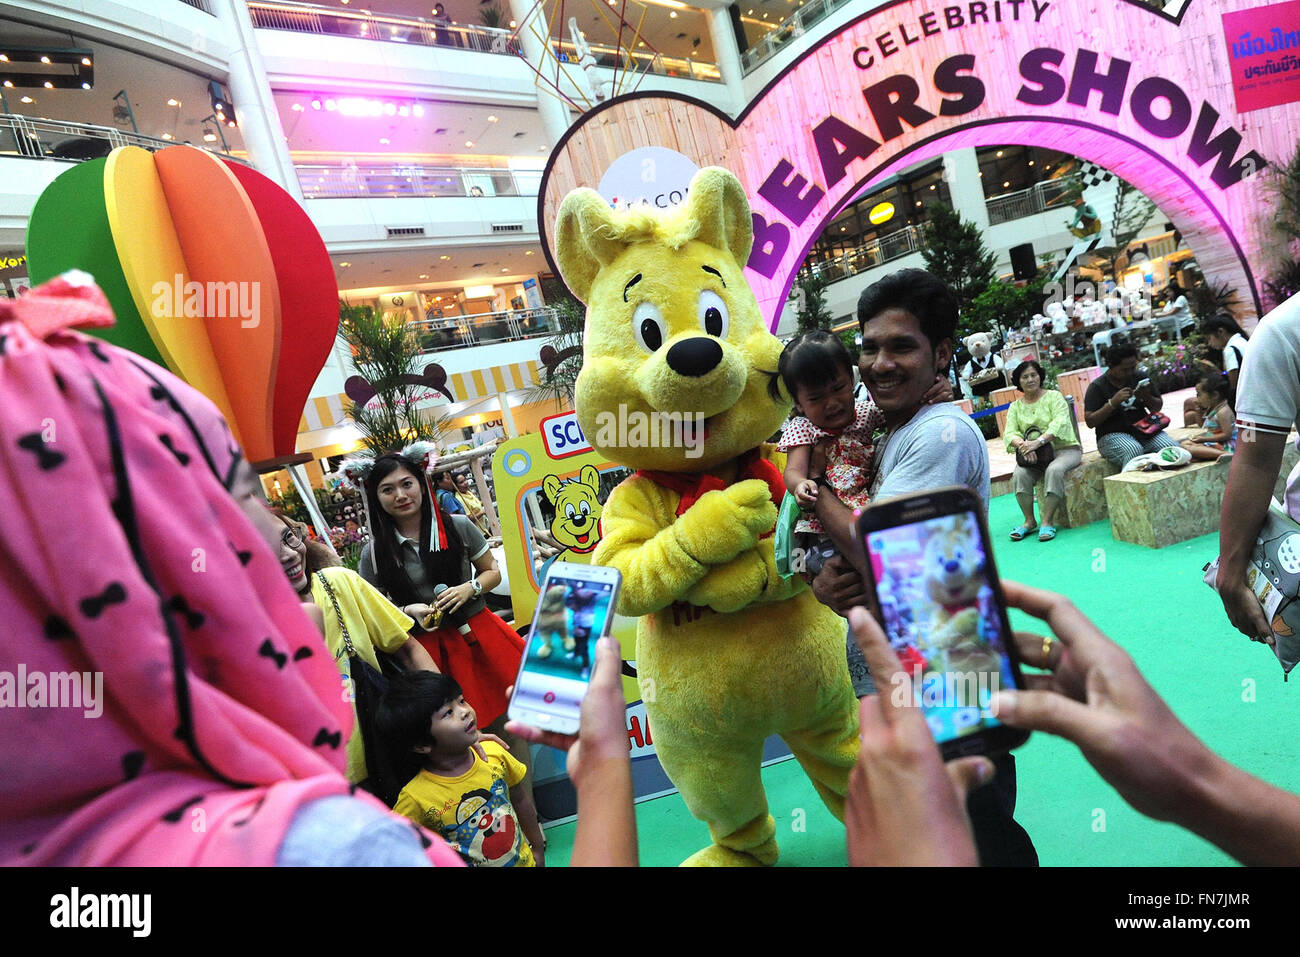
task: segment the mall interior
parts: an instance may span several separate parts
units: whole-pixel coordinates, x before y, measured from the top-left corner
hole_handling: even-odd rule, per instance
[[[183,143],[262,172],[300,204],[325,243],[341,302],[404,320],[415,332],[426,360],[443,368],[450,397],[428,395],[428,409],[440,419],[445,452],[538,432],[542,420],[568,409],[545,395],[543,349],[557,340],[569,295],[543,245],[542,210],[548,163],[589,110],[621,94],[664,93],[690,98],[735,118],[795,62],[863,14],[855,0],[70,0],[0,0],[0,295],[16,298],[32,286],[24,252],[29,220],[42,192],[68,170],[128,145],[155,152]],[[1064,544],[1005,541],[1021,517],[1011,493],[1014,456],[994,430],[988,437],[994,496],[988,517],[1003,574],[1072,596],[1141,663],[1160,690],[1184,693],[1178,711],[1224,755],[1294,790],[1297,774],[1288,747],[1264,750],[1191,690],[1237,695],[1238,672],[1214,668],[1209,655],[1168,651],[1198,640],[1231,642],[1240,659],[1257,650],[1231,631],[1216,593],[1202,584],[1202,566],[1217,554],[1219,504],[1194,489],[1209,524],[1168,542],[1150,524],[1130,539],[1111,534],[1118,520],[1141,525],[1146,506],[1111,515],[1100,484],[1117,470],[1100,460],[1092,430],[1081,429],[1083,391],[1099,371],[1092,331],[1048,323],[1038,331],[1075,343],[1078,362],[1061,361],[1061,391],[1072,394],[1092,493],[1062,525]],[[856,330],[856,303],[869,284],[899,269],[924,266],[924,228],[939,203],[978,228],[1000,279],[1027,282],[1042,269],[1092,278],[1071,226],[1077,200],[1111,213],[1122,185],[1114,176],[1058,149],[1009,143],[957,147],[871,182],[835,213],[808,251],[797,278],[822,280],[831,326]],[[1132,810],[1062,741],[1038,734],[1022,759],[1020,813],[1047,863],[1225,865],[1231,858],[1172,826],[1148,821]],[[338,339],[312,387],[298,426],[296,449],[317,489],[362,442],[344,385],[355,372],[349,345]],[[1102,274],[1136,296],[1196,282],[1195,256],[1168,216],[1154,205]],[[785,836],[793,862],[843,864],[843,832],[812,794],[795,761],[764,768],[777,821],[813,807],[809,826]],[[699,845],[701,826],[674,800],[639,804],[643,863],[675,863]],[[1256,654],[1243,674],[1260,675],[1260,706],[1294,734],[1296,720],[1270,654]],[[296,478],[272,468],[260,476],[268,500],[291,494]],[[568,821],[547,833],[555,862],[566,861],[574,836]],[[799,327],[793,295],[773,331],[786,339]],[[1165,610],[1130,628],[1146,596]],[[1184,387],[1165,408],[1176,420],[1192,390]],[[1190,621],[1213,622],[1216,634],[1187,636]],[[1092,372],[1067,388],[1069,370],[1085,366]],[[1110,829],[1096,827],[1098,808],[1109,812]],[[1182,12],[1188,0],[1148,5]],[[1174,339],[1192,328],[1175,320]]]
[[[558,5],[516,0],[340,0],[327,4],[249,0],[117,0],[89,3],[1,1],[0,118],[0,289],[12,296],[25,284],[24,237],[29,215],[41,191],[69,166],[130,143],[151,150],[186,143],[253,166],[300,200],[327,245],[342,301],[408,317],[430,357],[446,370],[456,403],[437,398],[433,407],[453,436],[525,434],[558,408],[537,393],[540,349],[557,330],[556,301],[565,295],[539,244],[538,192],[547,158],[583,109],[613,94],[664,90],[700,99],[735,117],[754,95],[812,45],[857,15],[848,0],[645,1],[622,11],[613,0]],[[1001,275],[1018,277],[1013,248],[1031,271],[1044,256],[1060,261],[1073,242],[1064,171],[1077,169],[1074,157],[1045,148],[1008,145],[954,150],[876,183],[835,217],[809,254],[801,273],[826,280],[825,300],[837,324],[850,324],[860,290],[890,270],[922,265],[920,229],[933,202],[945,202],[981,229]],[[313,483],[360,439],[345,413],[349,351],[340,341],[314,385],[300,424],[296,451],[314,456],[306,470]],[[1125,278],[1161,289],[1191,255],[1157,209],[1132,243],[1142,251]],[[535,68],[543,60],[543,37],[559,62],[577,61],[573,28],[593,60],[585,93]],[[283,472],[264,475],[268,494],[287,490],[290,478]],[[791,304],[776,331],[792,335],[797,317]]]

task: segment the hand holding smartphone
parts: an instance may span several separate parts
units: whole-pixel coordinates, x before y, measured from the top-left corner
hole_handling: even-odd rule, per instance
[[[857,523],[886,636],[910,681],[915,706],[919,706],[945,760],[961,756],[1004,752],[1025,742],[1029,733],[1005,725],[990,711],[993,696],[1001,689],[1025,687],[979,499],[968,488],[953,486],[886,501],[864,509]],[[898,676],[875,676],[881,695],[906,686]]]
[[[580,709],[595,661],[595,649],[598,639],[610,633],[622,577],[616,569],[601,566],[556,562],[551,565],[541,590],[507,715],[512,720],[562,734],[577,734],[580,721]]]

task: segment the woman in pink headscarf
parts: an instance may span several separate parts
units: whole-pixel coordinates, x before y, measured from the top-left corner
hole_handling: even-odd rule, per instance
[[[460,863],[446,843],[387,813],[378,800],[351,792],[342,772],[352,718],[332,657],[286,581],[273,546],[283,527],[256,501],[255,478],[212,403],[167,372],[128,352],[70,330],[112,324],[108,303],[86,275],[74,272],[0,305],[0,509],[5,518],[0,563],[0,864],[73,865]]]

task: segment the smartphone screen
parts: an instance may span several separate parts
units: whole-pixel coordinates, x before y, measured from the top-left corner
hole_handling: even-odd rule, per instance
[[[1020,687],[1017,662],[1008,648],[1010,636],[993,565],[977,514],[970,510],[924,518],[883,528],[862,528],[886,635],[912,683],[914,699],[946,757],[969,752],[961,743],[984,732],[991,751],[1013,746],[1027,736],[1000,723],[990,709],[991,698],[999,689]],[[898,693],[892,688],[877,677],[880,693]]]
[[[618,573],[612,569],[556,562],[543,582],[509,711],[509,717],[537,726],[567,733],[577,732],[580,709],[595,661],[597,640],[608,632],[619,585]]]

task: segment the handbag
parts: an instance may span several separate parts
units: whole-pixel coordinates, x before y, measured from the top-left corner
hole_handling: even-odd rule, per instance
[[[395,804],[401,790],[409,780],[397,768],[397,762],[380,743],[382,739],[375,721],[380,700],[388,690],[390,677],[405,672],[392,656],[375,650],[382,670],[377,670],[358,654],[353,644],[335,594],[324,573],[316,572],[317,578],[329,596],[341,631],[349,666],[349,674],[358,730],[361,736],[368,777],[358,785],[380,799],[390,808]]]
[[[1054,449],[1051,443],[1046,443],[1034,451],[1036,461],[1032,462],[1026,461],[1020,448],[1016,450],[1015,457],[1017,465],[1023,468],[1036,469],[1044,469],[1050,464],[1054,457]],[[1023,436],[1026,441],[1033,441],[1041,437],[1042,431],[1036,428],[1029,428]]]
[[[782,501],[777,518],[773,537],[776,568],[783,579],[787,580],[794,575],[795,528],[802,514],[794,494],[787,492]]]
[[[1255,593],[1274,637],[1273,650],[1284,671],[1284,681],[1300,659],[1300,539],[1300,527],[1277,501],[1273,499],[1258,537],[1252,549],[1246,572],[1246,581]],[[1204,567],[1204,582],[1216,588],[1218,569],[1218,557]]]
[[[1169,426],[1171,421],[1169,417],[1159,412],[1155,412],[1137,420],[1131,425],[1134,430],[1145,436],[1154,436]]]

